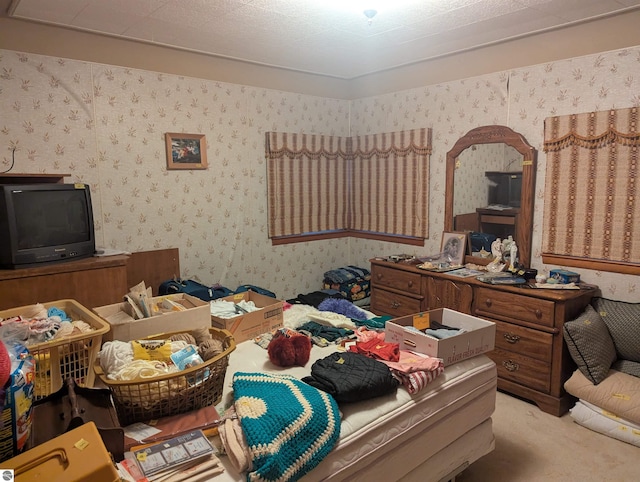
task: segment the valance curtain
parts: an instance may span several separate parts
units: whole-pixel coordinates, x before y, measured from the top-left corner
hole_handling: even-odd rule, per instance
[[[431,129],[421,129],[411,131],[361,136],[354,138],[353,165],[353,185],[351,226],[353,230],[396,234],[421,238],[428,238],[429,160],[431,149]]]
[[[343,137],[267,132],[265,145],[267,162],[269,222],[269,238],[337,231],[351,232],[355,231],[424,238],[428,237],[428,187],[429,157],[431,150],[431,129],[419,129],[411,131],[355,137]]]
[[[562,257],[594,260],[633,265],[640,264],[640,187],[638,183],[638,163],[640,143],[639,112],[638,108],[630,108],[553,117],[545,119],[545,135],[544,150],[548,153],[545,186],[545,209],[543,231],[543,261],[546,255],[557,255]],[[606,264],[598,269],[607,270]],[[567,261],[566,266],[574,265]]]

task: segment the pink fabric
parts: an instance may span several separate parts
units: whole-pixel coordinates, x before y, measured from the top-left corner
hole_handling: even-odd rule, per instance
[[[444,369],[443,363],[441,359],[427,356],[404,350],[400,350],[398,362],[381,360],[391,369],[393,376],[399,380],[411,394],[417,393],[423,389],[438,376],[443,373]]]
[[[370,330],[365,327],[359,327],[354,333],[355,336],[358,342],[367,342],[373,339],[376,339],[384,343],[385,336],[385,332],[378,332],[374,330]]]

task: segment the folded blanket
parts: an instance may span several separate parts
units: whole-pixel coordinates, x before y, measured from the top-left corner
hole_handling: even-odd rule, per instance
[[[324,279],[330,283],[339,284],[357,280],[361,280],[370,279],[370,272],[366,269],[351,265],[328,271],[324,273]]]
[[[306,384],[291,376],[262,373],[248,373],[238,372],[233,376],[234,406],[247,443],[251,459],[251,471],[247,476],[247,481],[262,480],[295,481],[314,468],[331,451],[338,439],[340,431],[340,414],[336,401],[328,394]]]

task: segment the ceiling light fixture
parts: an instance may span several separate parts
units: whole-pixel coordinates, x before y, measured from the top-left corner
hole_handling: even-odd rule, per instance
[[[377,12],[377,10],[373,9],[367,9],[363,11],[364,15],[366,16],[368,20],[368,24],[371,25],[374,17],[376,16]]]

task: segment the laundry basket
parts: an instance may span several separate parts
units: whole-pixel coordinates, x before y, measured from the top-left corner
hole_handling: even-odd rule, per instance
[[[93,388],[95,377],[93,367],[102,343],[102,336],[110,330],[109,324],[85,307],[73,299],[62,300],[42,303],[45,309],[56,308],[64,311],[72,321],[84,321],[92,330],[62,337],[46,342],[26,345],[35,362],[34,400],[38,400],[59,390],[67,378],[73,378],[77,384]],[[0,311],[0,319],[7,319],[18,316],[23,316],[27,313],[32,312],[35,305],[29,305]]]
[[[101,382],[110,389],[120,424],[124,426],[134,423],[187,412],[217,403],[221,400],[229,356],[236,346],[234,339],[230,331],[211,327],[209,331],[212,337],[221,341],[223,345],[223,352],[197,366],[169,374],[146,378],[138,378],[131,380],[113,380],[108,378],[100,365],[100,360],[96,360],[94,369]],[[183,330],[145,337],[146,340],[157,340],[168,339],[173,335],[185,333]]]

